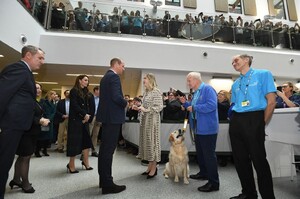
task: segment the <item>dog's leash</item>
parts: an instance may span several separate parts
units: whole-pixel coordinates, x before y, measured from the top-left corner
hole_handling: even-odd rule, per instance
[[[186,117],[185,117],[183,126],[182,131],[180,128],[179,131],[179,135],[177,136],[183,136],[183,135],[186,131],[187,126],[188,122],[188,112],[186,112]],[[190,133],[192,144],[195,145],[195,140],[193,131],[191,127],[191,124],[190,126]]]

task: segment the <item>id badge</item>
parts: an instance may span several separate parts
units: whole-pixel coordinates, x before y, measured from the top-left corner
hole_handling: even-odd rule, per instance
[[[244,107],[245,107],[250,105],[250,101],[248,100],[244,100],[244,102],[243,100],[241,104],[243,108]]]

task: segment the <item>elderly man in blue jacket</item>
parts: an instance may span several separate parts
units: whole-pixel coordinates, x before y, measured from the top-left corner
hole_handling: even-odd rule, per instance
[[[216,147],[217,135],[219,126],[218,123],[217,96],[217,92],[210,86],[201,81],[201,74],[198,72],[192,72],[187,75],[187,83],[190,89],[195,91],[191,102],[187,102],[183,96],[180,99],[184,106],[190,113],[190,124],[192,129],[195,136],[195,143],[196,147],[197,159],[200,170],[197,174],[189,176],[193,179],[205,180],[209,180],[206,184],[198,188],[198,191],[204,192],[219,191],[219,179],[217,167],[217,160],[215,151]]]

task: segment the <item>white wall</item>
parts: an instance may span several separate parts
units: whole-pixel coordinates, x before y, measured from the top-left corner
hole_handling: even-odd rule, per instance
[[[237,74],[231,66],[232,57],[237,54],[247,53],[254,56],[253,67],[271,70],[275,77],[298,79],[300,76],[299,64],[300,66],[300,51],[296,51],[239,45],[214,43],[202,41],[202,42],[183,40],[175,40],[163,38],[153,38],[133,37],[124,35],[122,36],[106,36],[82,34],[56,33],[47,32],[41,35],[40,46],[46,51],[47,55],[46,62],[48,63],[101,66],[107,66],[107,64],[112,57],[120,57],[125,61],[128,68],[185,71],[196,71],[213,74],[228,74],[232,75]],[[208,56],[203,56],[203,52],[207,52]],[[295,59],[292,64],[289,59]]]
[[[36,21],[20,4],[20,3],[15,0],[1,0],[0,5],[0,28],[1,26],[0,37],[1,41],[5,43],[16,50],[20,52],[23,45],[21,41],[21,35],[25,35],[27,38],[27,44],[38,46],[39,44],[40,35],[45,31]]]

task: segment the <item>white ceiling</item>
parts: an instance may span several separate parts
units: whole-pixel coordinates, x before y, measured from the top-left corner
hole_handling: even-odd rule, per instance
[[[39,74],[35,75],[35,81],[44,82],[58,82],[58,85],[46,84],[42,85],[44,91],[60,88],[63,86],[73,86],[75,82],[76,77],[72,76],[66,76],[66,74],[80,74],[103,75],[108,70],[109,66],[92,66],[72,65],[50,64],[45,63],[40,70],[36,71]],[[125,72],[121,77],[122,86],[124,94],[128,94],[133,97],[140,94],[138,90],[141,82],[141,70],[135,69],[126,68]],[[11,48],[4,43],[0,41],[0,54],[4,55],[4,57],[0,59],[0,71],[8,64],[18,61],[21,57],[20,53]],[[100,77],[95,77],[91,76],[89,79],[91,84],[99,84],[100,80]],[[95,85],[90,85],[90,91],[94,86]],[[57,92],[60,93],[60,91]]]

